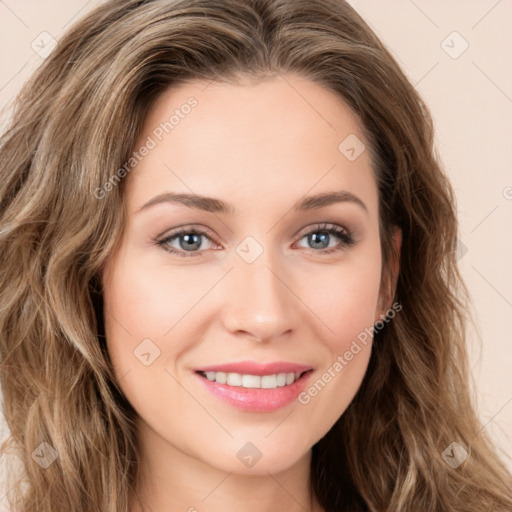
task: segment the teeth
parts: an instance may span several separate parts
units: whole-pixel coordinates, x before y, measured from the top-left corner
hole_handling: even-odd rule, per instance
[[[211,380],[214,380],[219,383],[225,384],[227,381],[227,374],[224,372],[211,372],[214,374],[214,378]]]
[[[231,385],[229,386],[234,386],[238,387],[243,386],[243,382],[242,375],[237,373],[228,373],[227,375],[227,379],[226,384]]]
[[[281,387],[286,385],[286,374],[284,373],[280,373],[279,375],[278,373],[276,380],[277,386],[279,386]]]
[[[277,386],[277,375],[267,375],[261,377],[261,388],[269,389],[276,388]]]
[[[230,373],[209,371],[202,374],[210,381],[237,387],[267,389],[272,389],[277,387],[281,387],[292,384],[300,377],[301,373],[283,373],[261,376],[250,375],[235,373]]]
[[[242,385],[243,387],[248,388],[261,388],[261,382],[262,378],[260,376],[248,375],[242,375],[241,377]],[[231,385],[234,385],[229,382],[227,382]],[[237,375],[239,374],[234,374]]]

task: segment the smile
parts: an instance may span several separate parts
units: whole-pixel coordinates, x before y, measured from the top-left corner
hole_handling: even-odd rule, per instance
[[[257,375],[209,371],[207,372],[199,372],[210,381],[235,387],[267,389],[273,389],[279,387],[283,387],[292,384],[299,379],[304,372],[300,373],[293,373],[293,372],[259,376]]]
[[[264,365],[250,362],[197,369],[193,374],[199,379],[201,384],[215,400],[219,400],[242,411],[263,413],[276,411],[293,403],[304,389],[313,372],[312,368],[307,366],[288,363],[276,363]]]

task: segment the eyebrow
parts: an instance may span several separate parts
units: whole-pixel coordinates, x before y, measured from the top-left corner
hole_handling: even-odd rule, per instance
[[[181,204],[190,208],[201,210],[206,212],[232,215],[236,214],[233,206],[219,199],[193,194],[167,192],[154,197],[144,204],[136,213],[145,210],[154,205],[162,203]],[[323,208],[333,204],[346,202],[358,205],[368,213],[368,210],[365,204],[360,198],[348,191],[340,190],[342,191],[326,192],[303,198],[296,203],[292,208],[296,211],[304,211]]]

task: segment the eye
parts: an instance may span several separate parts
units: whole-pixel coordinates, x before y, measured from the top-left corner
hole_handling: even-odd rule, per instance
[[[302,236],[300,240],[306,238],[307,243],[311,244],[310,248],[314,249],[314,252],[318,252],[325,255],[337,252],[345,249],[354,245],[355,241],[350,232],[346,229],[336,225],[328,224],[324,224],[322,225],[318,225],[311,229]],[[329,247],[330,243],[333,238],[336,238],[341,241],[337,244]]]
[[[201,255],[202,251],[195,255],[203,245],[203,237],[207,238],[211,241],[212,239],[208,232],[200,229],[183,228],[168,235],[164,238],[155,242],[165,250],[173,254],[184,257],[197,256]],[[174,241],[177,241],[179,248],[173,247],[169,244]]]
[[[325,255],[340,251],[354,245],[355,241],[349,231],[343,227],[331,224],[323,224],[315,226],[301,236],[300,240],[306,238],[308,244],[311,244],[310,249],[320,254]],[[203,237],[213,243],[213,237],[210,232],[202,229],[190,228],[182,228],[169,234],[163,238],[155,241],[157,245],[161,247],[168,252],[183,257],[202,256],[204,250]],[[338,243],[333,246],[329,244],[333,238],[338,239]]]

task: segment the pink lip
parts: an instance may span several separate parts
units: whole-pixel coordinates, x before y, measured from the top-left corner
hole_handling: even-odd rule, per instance
[[[310,366],[283,362],[278,362],[267,364],[263,364],[247,361],[242,362],[198,368],[194,375],[201,381],[208,391],[216,397],[241,410],[251,412],[272,412],[292,403],[303,390],[312,373]],[[281,373],[302,373],[307,372],[292,384],[271,389],[247,388],[212,382],[200,373],[207,371],[247,374],[248,375],[271,375]]]
[[[276,362],[264,364],[251,361],[243,361],[239,362],[196,368],[196,371],[201,372],[213,371],[217,372],[234,373],[262,376],[283,373],[302,373],[313,368],[310,366],[286,362]]]

